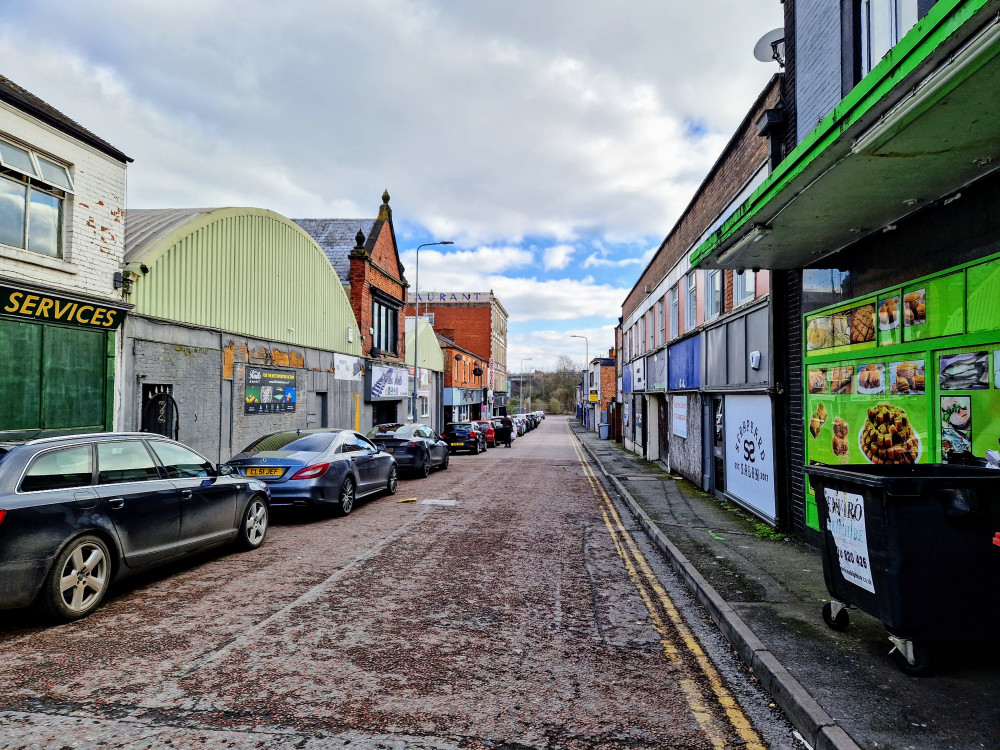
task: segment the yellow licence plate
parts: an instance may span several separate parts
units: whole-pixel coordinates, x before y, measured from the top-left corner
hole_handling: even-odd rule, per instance
[[[464,446],[464,443],[460,442],[454,442],[450,444],[453,447],[459,447]]]
[[[281,476],[283,472],[283,468],[273,467],[262,467],[258,468],[248,468],[246,474],[248,476]]]

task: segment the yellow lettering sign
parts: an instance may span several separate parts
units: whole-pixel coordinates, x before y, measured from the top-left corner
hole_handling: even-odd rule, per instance
[[[23,293],[19,292],[14,292],[9,295],[9,304],[3,308],[8,312],[15,312],[18,310]]]
[[[38,295],[27,295],[18,311],[21,314],[28,315],[33,313],[33,310],[39,299]]]

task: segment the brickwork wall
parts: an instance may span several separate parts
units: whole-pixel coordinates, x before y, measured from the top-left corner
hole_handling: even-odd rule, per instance
[[[420,308],[421,315],[434,313],[434,330],[449,337],[459,346],[475,354],[488,362],[492,354],[492,312],[490,303],[469,303],[438,305],[421,303]],[[410,304],[406,307],[408,317],[416,314],[414,305]],[[444,331],[451,331],[451,336]]]
[[[372,307],[373,299],[372,288],[378,289],[396,300],[402,301],[406,299],[406,288],[401,282],[401,272],[388,224],[379,222],[371,258],[351,257],[349,270],[350,302],[362,334],[362,350],[367,355],[372,347],[372,335],[369,330],[373,327]],[[397,338],[395,355],[386,354],[384,360],[400,362],[405,360],[405,329],[404,306],[401,304],[397,317]]]
[[[452,347],[442,346],[445,362],[444,383],[445,387],[470,388],[476,388],[481,389],[486,387],[487,377],[487,362],[483,358],[475,359],[468,354]],[[479,376],[473,374],[477,361],[484,373]],[[457,355],[462,357],[461,361],[456,360]]]
[[[617,382],[617,372],[616,367],[613,363],[612,365],[602,365],[600,372],[600,392],[601,396],[600,403],[600,411],[607,413],[610,403],[614,402],[616,398]]]
[[[796,44],[795,67],[795,98],[797,113],[797,141],[801,141],[841,100],[842,77],[841,64],[841,4],[823,0],[797,0],[795,7],[795,36]]]
[[[69,165],[76,194],[67,196],[64,202],[64,258],[58,259],[0,244],[0,266],[4,275],[40,284],[115,299],[121,296],[113,287],[113,275],[123,264],[126,168],[124,164],[37,121],[0,102],[0,134]]]
[[[622,308],[622,317],[627,319],[646,299],[645,286],[655,287],[724,209],[767,157],[767,140],[757,135],[756,123],[764,110],[776,107],[780,98],[780,76],[774,76],[752,107],[722,154],[626,298]]]

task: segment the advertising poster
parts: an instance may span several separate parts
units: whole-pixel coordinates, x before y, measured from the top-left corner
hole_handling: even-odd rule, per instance
[[[389,367],[371,364],[369,368],[370,372],[371,384],[369,395],[369,401],[386,400],[398,400],[404,398],[409,394],[408,387],[408,368]]]
[[[687,424],[688,426],[688,399],[687,395],[677,396],[672,396],[672,433],[676,436],[684,438],[688,438]]]
[[[362,381],[365,375],[364,362],[361,358],[343,354],[334,354],[334,379],[341,380]]]
[[[727,492],[768,519],[775,520],[776,514],[772,413],[770,396],[762,395],[746,396],[726,396],[724,404],[727,443],[725,480]]]
[[[248,365],[245,370],[245,415],[295,412],[297,391],[296,384],[296,375],[294,371],[284,371]]]
[[[875,592],[871,571],[865,519],[864,498],[860,495],[825,488],[824,493],[828,510],[827,529],[830,533],[836,545],[841,573],[846,580],[874,594]]]
[[[941,401],[941,454],[944,459],[951,452],[972,452],[972,405],[970,396],[942,396]]]

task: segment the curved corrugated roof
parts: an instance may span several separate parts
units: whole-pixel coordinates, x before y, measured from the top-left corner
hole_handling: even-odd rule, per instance
[[[126,216],[125,247],[125,262],[140,262],[150,248],[157,246],[162,238],[169,234],[173,234],[177,229],[209,212],[214,209],[201,208],[203,209],[127,209]]]

